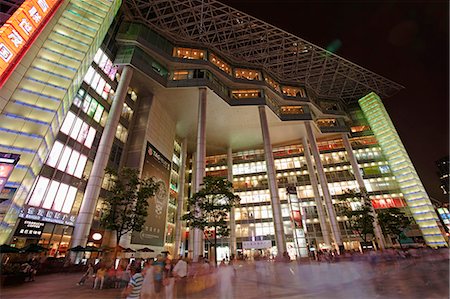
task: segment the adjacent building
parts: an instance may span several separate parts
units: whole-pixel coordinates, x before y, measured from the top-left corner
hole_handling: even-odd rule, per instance
[[[149,247],[158,252],[167,250],[174,254],[203,255],[208,248],[208,234],[185,227],[179,216],[188,208],[184,204],[188,196],[199,190],[205,175],[228,177],[242,202],[230,213],[231,236],[222,239],[218,253],[222,258],[234,254],[251,255],[255,249],[274,256],[287,250],[292,256],[302,257],[322,248],[357,249],[361,244],[342,212],[345,206],[356,210],[361,202],[348,194],[369,196],[375,210],[391,207],[402,208],[414,223],[408,237],[434,247],[447,246],[437,223],[438,218],[381,100],[392,96],[403,87],[269,24],[215,1],[161,1],[151,1],[140,7],[135,1],[27,0],[13,13],[0,29],[2,85],[0,92],[0,152],[20,157],[2,191],[0,241],[21,247],[33,242],[48,247],[50,256],[65,256],[69,248],[77,245],[112,246],[114,238],[99,225],[104,198],[108,195],[110,180],[104,168],[132,167],[138,169],[143,177],[155,176],[159,185],[157,193],[149,202],[149,214],[142,231],[129,234],[121,240],[121,246],[135,248]],[[28,37],[20,25],[21,19],[32,23],[37,13],[48,19]],[[375,223],[375,236],[380,247],[392,245]]]

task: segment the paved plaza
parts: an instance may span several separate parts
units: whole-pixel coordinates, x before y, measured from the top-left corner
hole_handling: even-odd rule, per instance
[[[265,275],[256,276],[253,264],[245,264],[237,266],[236,277],[233,287],[233,298],[258,299],[265,298],[338,298],[346,299],[361,298],[379,298],[388,299],[403,298],[434,299],[449,298],[449,272],[447,259],[431,260],[415,259],[397,262],[376,264],[364,262],[314,263],[298,264],[294,263],[284,264],[270,264]],[[92,290],[90,282],[83,286],[76,286],[81,274],[57,274],[38,276],[35,282],[27,283],[18,286],[3,288],[1,292],[1,298],[15,299],[30,298],[37,299],[62,298],[85,299],[120,298],[120,289]],[[188,298],[195,299],[221,298],[218,288],[211,288],[200,293],[189,295]]]

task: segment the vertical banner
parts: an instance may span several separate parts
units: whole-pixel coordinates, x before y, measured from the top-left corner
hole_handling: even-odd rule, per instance
[[[167,208],[169,196],[169,187],[171,162],[160,153],[154,146],[147,142],[145,157],[142,172],[142,178],[147,178],[154,177],[158,183],[158,187],[154,197],[149,198],[148,216],[141,232],[132,232],[131,244],[138,244],[156,246],[164,246],[164,241],[165,233]]]

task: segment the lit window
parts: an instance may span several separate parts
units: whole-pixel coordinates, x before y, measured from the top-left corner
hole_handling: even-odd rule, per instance
[[[83,144],[85,141],[88,134],[89,128],[90,128],[88,124],[84,122],[83,123],[81,127],[80,132],[76,140],[81,143]]]
[[[52,209],[57,211],[61,211],[69,187],[67,184],[61,183],[57,193],[55,197],[55,199],[53,203]]]
[[[57,163],[61,153],[64,146],[61,142],[57,141],[54,144],[52,149],[47,159],[47,160],[46,164],[52,167],[55,167]]]
[[[60,183],[56,181],[52,181],[50,185],[50,187],[46,196],[43,204],[42,207],[46,209],[51,209],[52,205],[58,189]]]
[[[61,127],[60,131],[65,134],[68,135],[72,127],[73,123],[75,119],[75,114],[69,111]]]
[[[43,177],[39,177],[32,195],[29,200],[28,203],[29,205],[38,207],[41,203],[48,185],[50,180],[47,178]]]
[[[84,144],[85,144],[86,147],[91,148],[93,142],[96,134],[96,130],[94,128],[90,127],[89,131]]]
[[[73,150],[66,168],[66,172],[71,175],[73,175],[75,171],[79,157],[80,157],[80,153],[78,152],[79,151]]]
[[[84,78],[84,81],[89,85],[90,85],[92,81],[92,77],[93,78],[95,73],[96,73],[94,69],[91,67],[90,66]]]
[[[93,59],[96,64],[99,64],[100,58],[102,57],[103,53],[102,49],[98,49],[98,50],[95,56],[94,55],[94,59]]]
[[[91,102],[92,98],[91,96],[87,95],[83,102],[82,109],[84,113],[87,113],[88,110]]]
[[[72,149],[66,146],[63,153],[60,161],[57,167],[59,170],[64,171],[66,167],[72,152]]]
[[[81,178],[87,161],[87,157],[84,155],[80,155],[77,166],[74,173],[74,176],[78,178]]]
[[[98,102],[96,100],[92,99],[87,114],[88,116],[93,117],[94,114],[97,108],[98,104]]]
[[[71,130],[70,136],[71,138],[76,139],[78,136],[80,130],[83,123],[83,121],[79,118],[77,118],[73,127],[72,132]]]
[[[71,186],[67,194],[62,210],[63,213],[70,213],[71,210],[76,196],[77,190],[77,188]]]
[[[97,122],[99,122],[103,113],[104,109],[104,107],[102,105],[98,104],[97,108],[93,117],[93,119]]]
[[[95,90],[99,95],[101,95],[103,91],[106,84],[106,81],[102,78],[101,77],[98,85]]]

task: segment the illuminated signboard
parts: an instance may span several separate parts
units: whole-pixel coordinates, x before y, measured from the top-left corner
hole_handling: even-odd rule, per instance
[[[0,193],[1,193],[9,177],[20,158],[20,155],[17,154],[3,153],[0,152]]]
[[[47,222],[65,225],[74,226],[76,221],[76,215],[54,211],[42,208],[30,206],[28,205],[24,205],[19,215],[20,218],[39,221]]]
[[[26,0],[13,14],[0,29],[0,88],[17,65],[28,49],[39,34],[48,22],[56,10],[63,1],[61,0]]]
[[[29,220],[21,219],[16,230],[15,236],[40,239],[39,238],[41,237],[45,224],[44,222]]]

